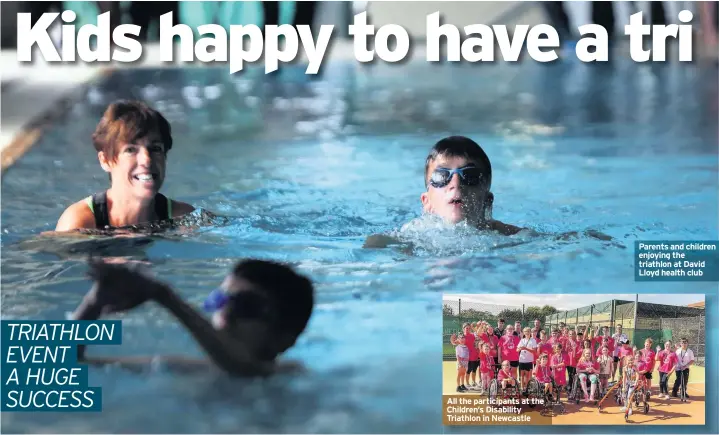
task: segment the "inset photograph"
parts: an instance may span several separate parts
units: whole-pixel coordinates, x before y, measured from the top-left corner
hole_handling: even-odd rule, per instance
[[[703,294],[541,294],[444,294],[443,299],[443,422],[447,425],[500,424],[563,425],[662,424],[705,425],[705,298]]]

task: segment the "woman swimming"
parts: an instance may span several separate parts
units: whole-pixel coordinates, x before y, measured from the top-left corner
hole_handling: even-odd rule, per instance
[[[61,232],[82,229],[97,229],[118,228],[165,221],[191,213],[195,209],[192,205],[170,199],[159,193],[165,179],[167,154],[172,146],[171,128],[167,120],[157,111],[140,101],[118,101],[108,106],[93,135],[93,142],[101,166],[110,176],[110,188],[70,205],[59,218],[55,231]]]

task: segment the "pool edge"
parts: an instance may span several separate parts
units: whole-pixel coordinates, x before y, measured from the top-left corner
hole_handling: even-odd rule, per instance
[[[70,106],[76,102],[79,96],[78,90],[82,90],[98,80],[108,77],[117,71],[117,68],[109,67],[100,70],[90,78],[73,86],[65,92],[58,98],[49,103],[47,108],[43,110],[38,114],[29,118],[12,138],[8,144],[3,147],[0,158],[1,162],[1,173],[0,178],[4,177],[8,169],[12,167],[42,136],[48,127],[50,126],[62,116]]]

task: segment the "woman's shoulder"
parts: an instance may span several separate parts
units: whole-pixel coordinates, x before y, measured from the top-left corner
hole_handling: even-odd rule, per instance
[[[77,229],[88,229],[95,228],[95,218],[92,208],[91,210],[92,198],[91,196],[82,199],[72,204],[66,208],[58,220],[55,231],[69,231]]]

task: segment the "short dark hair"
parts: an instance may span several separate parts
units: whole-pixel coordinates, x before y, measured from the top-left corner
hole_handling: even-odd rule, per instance
[[[480,145],[474,141],[464,136],[451,136],[440,140],[431,149],[426,159],[424,172],[425,178],[425,186],[427,183],[429,165],[440,156],[453,157],[462,157],[475,162],[485,171],[486,181],[487,188],[491,188],[492,174],[491,163],[487,155]]]
[[[109,105],[103,115],[92,136],[93,145],[97,152],[103,152],[108,161],[115,161],[120,143],[132,143],[147,136],[152,132],[158,133],[164,145],[165,153],[171,149],[173,143],[170,124],[162,114],[141,101],[129,100],[119,100]]]
[[[314,306],[314,288],[312,282],[307,278],[297,273],[287,265],[276,262],[252,259],[248,259],[239,262],[232,271],[236,277],[244,279],[250,282],[260,290],[266,292],[277,302],[279,323],[277,327],[284,333],[292,334],[295,338],[303,332],[309,322]]]

